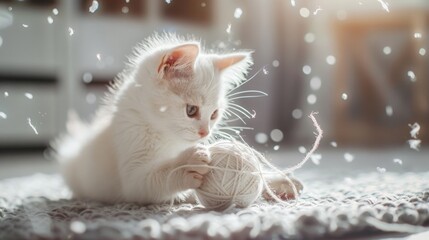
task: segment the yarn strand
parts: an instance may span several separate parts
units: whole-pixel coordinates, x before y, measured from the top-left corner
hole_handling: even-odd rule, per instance
[[[317,133],[316,139],[311,150],[309,151],[303,160],[294,166],[286,169],[282,171],[280,170],[269,162],[269,161],[262,157],[261,159],[263,164],[264,164],[268,167],[276,172],[281,174],[292,187],[295,196],[299,195],[298,194],[296,187],[287,175],[287,173],[290,173],[300,168],[307,162],[310,157],[317,149],[323,136],[323,132],[314,115],[319,114],[316,112],[312,112],[309,116],[309,117],[312,121],[314,126],[316,127]],[[264,180],[263,182],[268,195],[278,202],[285,202],[285,201],[277,197],[269,187],[268,183]],[[261,153],[256,153],[259,154]]]
[[[316,139],[310,151],[306,154],[305,158],[295,165],[284,170],[280,170],[272,164],[260,153],[248,145],[245,141],[241,142],[233,140],[216,142],[209,147],[212,157],[217,156],[213,160],[216,165],[204,166],[212,170],[207,174],[211,174],[205,186],[195,189],[199,200],[206,208],[219,210],[230,209],[234,206],[244,207],[254,202],[260,195],[264,189],[269,196],[278,203],[285,203],[286,201],[278,197],[270,187],[269,182],[265,176],[269,174],[278,174],[284,178],[290,185],[295,196],[299,194],[288,174],[302,167],[317,149],[323,136],[323,132],[314,116],[318,113],[312,112],[309,116],[317,130]],[[185,165],[174,168],[166,177],[169,183],[172,173],[181,169],[191,167],[203,167],[200,165]],[[266,167],[272,171],[263,171],[262,165]],[[249,175],[255,175],[251,178]],[[169,203],[173,204],[173,200]]]
[[[300,168],[308,161],[311,156],[317,149],[323,136],[323,132],[315,117],[313,116],[318,114],[318,112],[312,112],[309,116],[310,119],[312,120],[313,124],[316,128],[317,132],[316,139],[311,150],[308,152],[303,160],[294,166],[286,169],[285,172],[290,173],[288,172],[292,172]]]

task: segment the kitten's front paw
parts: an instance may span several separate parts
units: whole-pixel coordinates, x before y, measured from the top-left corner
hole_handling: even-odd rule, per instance
[[[195,189],[201,186],[203,182],[203,175],[200,174],[196,172],[189,171],[187,172],[185,171],[184,175],[184,179],[183,181],[184,185],[184,189]]]
[[[199,187],[203,181],[203,176],[209,172],[209,164],[211,160],[210,157],[210,153],[208,150],[208,148],[202,145],[198,145],[193,147],[188,150],[187,158],[184,165],[186,166],[184,169],[184,182],[185,188],[190,188],[194,189]]]
[[[289,176],[290,181],[288,181],[283,177],[274,177],[276,178],[269,179],[268,182],[269,186],[274,193],[277,197],[283,200],[291,200],[297,198],[298,196],[294,194],[293,188],[291,184],[293,184],[295,187],[298,195],[302,192],[303,188],[303,184],[298,180],[294,178],[290,177]],[[274,199],[269,195],[267,191],[264,191],[263,196],[265,199],[270,201]]]

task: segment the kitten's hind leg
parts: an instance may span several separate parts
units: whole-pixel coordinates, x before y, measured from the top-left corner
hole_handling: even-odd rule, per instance
[[[192,189],[190,189],[183,192],[178,193],[175,199],[174,200],[175,203],[179,203],[198,204],[198,201],[194,190]]]
[[[274,175],[276,176],[272,176],[266,177],[266,181],[267,181],[270,188],[274,193],[277,197],[283,200],[289,200],[296,199],[303,189],[303,184],[298,180],[288,175],[290,181],[283,176],[279,175]],[[267,200],[273,200],[273,199],[270,195],[265,189],[262,196]],[[297,196],[295,193],[293,189],[293,185],[295,187],[297,194]]]

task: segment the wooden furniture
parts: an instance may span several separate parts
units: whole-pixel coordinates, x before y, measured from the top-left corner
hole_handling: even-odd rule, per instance
[[[425,11],[414,10],[407,12],[392,12],[388,14],[365,16],[349,16],[347,20],[334,22],[333,28],[335,32],[337,57],[335,93],[333,97],[335,136],[336,140],[345,144],[357,144],[367,146],[394,145],[405,144],[407,140],[411,138],[409,133],[411,129],[408,124],[419,123],[421,127],[419,137],[424,145],[429,139],[429,68],[428,59],[429,53],[423,54],[425,50],[429,52],[428,43],[428,32],[429,12]],[[342,99],[343,92],[347,94],[347,100]],[[411,79],[414,73],[415,78]]]

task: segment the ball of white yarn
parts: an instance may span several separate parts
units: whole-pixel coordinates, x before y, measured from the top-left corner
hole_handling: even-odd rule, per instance
[[[261,194],[263,187],[263,181],[260,168],[260,158],[263,156],[259,154],[254,149],[239,142],[232,142],[222,141],[213,144],[209,148],[211,156],[211,164],[212,168],[205,178],[203,183],[196,191],[197,196],[200,203],[207,208],[220,211],[224,210],[232,206],[241,207],[246,207],[253,203]]]

